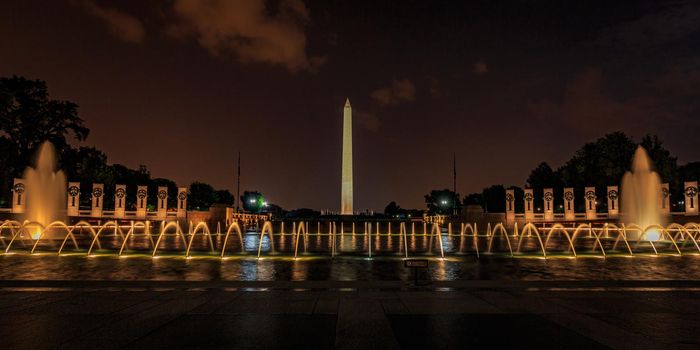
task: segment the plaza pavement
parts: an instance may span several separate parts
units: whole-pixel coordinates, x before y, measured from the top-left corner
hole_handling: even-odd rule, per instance
[[[0,349],[15,349],[210,348],[256,349],[267,348],[411,349],[440,348],[485,348],[589,349],[606,348],[629,349],[696,349],[700,347],[700,281],[465,281],[437,282],[417,287],[402,281],[347,281],[265,282],[217,281],[212,282],[144,281],[9,281],[0,281]]]

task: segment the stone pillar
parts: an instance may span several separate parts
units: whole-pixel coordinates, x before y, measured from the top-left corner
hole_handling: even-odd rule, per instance
[[[79,208],[80,182],[68,182],[67,199],[67,216],[79,216]]]
[[[534,218],[534,201],[533,190],[531,189],[524,189],[524,209],[525,217],[526,221],[532,221]]]
[[[574,188],[564,188],[564,210],[565,214],[564,216],[565,220],[570,221],[575,220],[575,216],[574,195]]]
[[[585,193],[586,207],[585,211],[587,220],[594,220],[597,218],[596,207],[596,198],[595,187],[585,187]]]
[[[145,218],[147,209],[147,186],[138,186],[137,191],[136,214],[136,218]]]
[[[514,190],[512,189],[507,189],[506,192],[505,204],[506,214],[506,221],[507,223],[511,223],[515,222],[514,194]]]
[[[180,218],[186,217],[187,205],[187,187],[179,187],[178,192],[178,201],[177,210],[177,217]]]
[[[698,194],[697,181],[690,182],[684,182],[685,206],[685,215],[689,216],[693,216],[698,215]]]
[[[544,217],[545,221],[553,221],[554,219],[554,211],[553,206],[554,208],[553,197],[553,189],[551,188],[545,188],[544,191],[543,195],[544,203]]]
[[[126,185],[116,185],[115,191],[115,195],[114,216],[116,218],[125,218],[126,192]]]
[[[13,188],[12,193],[13,191],[12,213],[24,213],[26,206],[26,189],[25,184],[23,179],[15,178],[14,181]]]
[[[167,206],[168,206],[167,202],[168,194],[167,190],[167,186],[159,186],[158,188],[157,199],[158,197],[157,206],[157,217],[161,219],[162,219],[166,218],[167,214]]]
[[[661,213],[665,214],[669,214],[671,209],[670,202],[670,188],[668,183],[665,183],[661,185],[661,190],[662,194],[660,199],[661,201],[660,206],[661,210]]]
[[[98,217],[98,218],[102,216],[103,209],[103,205],[104,185],[102,184],[93,183],[92,190],[92,195],[91,216],[94,217]]]
[[[619,197],[618,186],[607,186],[607,194],[608,218],[615,218],[619,217]]]

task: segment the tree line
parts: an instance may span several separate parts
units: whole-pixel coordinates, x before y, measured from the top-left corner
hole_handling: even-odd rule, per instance
[[[576,211],[585,211],[584,192],[585,187],[595,186],[598,200],[597,211],[607,212],[607,186],[620,186],[623,175],[630,170],[633,156],[636,149],[640,145],[645,148],[653,163],[653,167],[664,183],[669,183],[670,189],[672,211],[682,211],[684,181],[695,181],[700,179],[700,162],[689,162],[679,166],[677,158],[666,149],[658,136],[649,134],[644,136],[638,141],[622,132],[613,132],[585,144],[575,152],[572,158],[556,169],[552,168],[547,162],[541,162],[531,171],[523,186],[497,184],[484,188],[481,192],[471,193],[462,198],[460,194],[448,189],[434,190],[424,196],[425,202],[425,210],[403,209],[395,202],[389,202],[384,211],[385,215],[396,217],[405,217],[426,214],[450,215],[455,212],[460,213],[467,205],[480,205],[485,212],[500,213],[505,211],[505,194],[507,189],[513,189],[515,194],[515,211],[523,211],[524,201],[524,188],[533,188],[534,195],[535,211],[542,211],[543,195],[543,188],[552,188],[554,192],[554,207],[556,212],[563,212],[563,188],[574,187]]]
[[[104,206],[109,207],[114,205],[114,190],[116,184],[125,184],[127,188],[126,208],[134,210],[135,206],[137,185],[148,185],[148,203],[157,203],[157,188],[165,185],[168,189],[168,206],[176,207],[178,189],[176,183],[169,179],[152,177],[146,166],[140,165],[136,170],[120,164],[109,164],[105,153],[93,147],[72,147],[71,141],[80,143],[86,140],[90,132],[84,121],[78,114],[78,105],[72,102],[50,99],[46,82],[39,80],[30,80],[23,77],[13,76],[0,79],[0,207],[8,207],[12,196],[11,189],[14,178],[21,178],[26,168],[32,164],[34,155],[40,145],[47,140],[53,143],[57,151],[58,163],[69,181],[81,182],[80,206],[90,206],[91,199],[92,183],[103,183],[105,187]],[[210,184],[195,182],[188,187],[188,207],[201,210],[205,210],[215,203],[230,205],[234,204],[234,197],[228,190],[214,189]]]
[[[676,157],[664,147],[662,140],[656,135],[645,135],[638,142],[623,132],[613,132],[585,144],[574,153],[573,157],[554,170],[547,162],[541,162],[530,172],[524,187],[496,185],[486,188],[480,193],[472,193],[464,198],[463,205],[474,204],[481,205],[487,212],[505,212],[505,189],[514,189],[516,211],[523,211],[523,188],[533,188],[535,209],[541,211],[543,188],[554,188],[554,211],[563,211],[563,188],[573,186],[577,211],[585,211],[584,192],[585,186],[595,186],[596,196],[600,199],[597,208],[600,212],[607,212],[607,186],[620,186],[623,175],[630,170],[633,156],[636,149],[640,145],[645,148],[653,163],[654,170],[658,173],[663,183],[669,183],[670,187],[672,210],[682,211],[684,207],[678,202],[683,199],[683,182],[700,180],[700,162],[691,162],[679,165]]]

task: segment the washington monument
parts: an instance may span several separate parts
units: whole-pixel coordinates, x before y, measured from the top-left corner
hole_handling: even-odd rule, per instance
[[[353,175],[352,152],[352,111],[349,99],[346,99],[343,116],[343,138],[342,161],[341,199],[341,215],[353,215]]]

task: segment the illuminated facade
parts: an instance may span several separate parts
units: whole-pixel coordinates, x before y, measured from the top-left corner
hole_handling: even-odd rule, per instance
[[[342,161],[341,194],[341,215],[353,215],[353,175],[352,152],[352,111],[349,99],[346,99],[343,115],[343,138]]]

